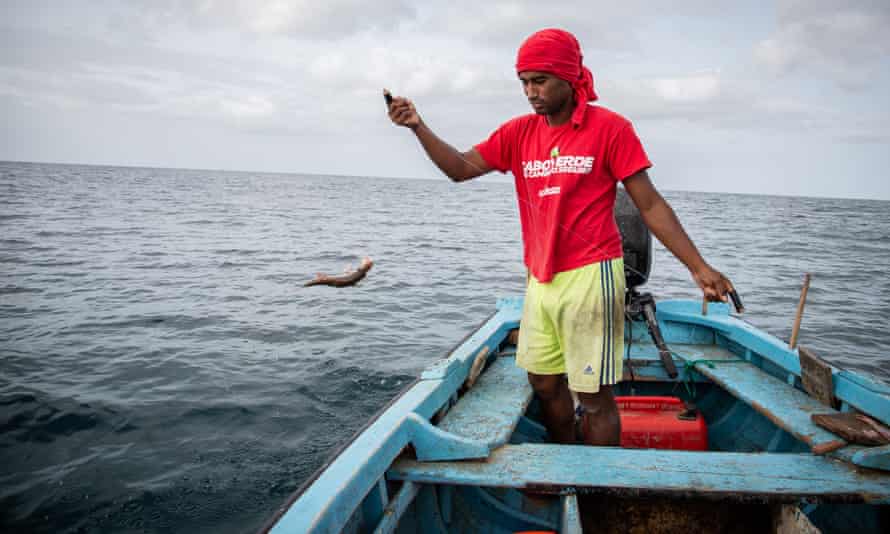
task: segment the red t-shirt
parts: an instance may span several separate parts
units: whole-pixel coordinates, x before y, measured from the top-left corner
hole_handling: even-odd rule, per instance
[[[582,124],[576,128],[570,122],[551,128],[543,115],[529,114],[508,121],[475,148],[490,166],[502,172],[511,171],[515,178],[524,247],[524,262],[539,282],[549,282],[555,274],[607,259],[622,257],[621,239],[613,214],[617,182],[652,166],[630,122],[620,115],[600,106],[588,106]]]

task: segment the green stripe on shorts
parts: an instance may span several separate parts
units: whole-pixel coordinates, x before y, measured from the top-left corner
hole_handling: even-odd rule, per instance
[[[622,376],[622,357],[624,349],[624,300],[625,284],[623,258],[615,258],[556,274],[549,284],[540,283],[532,276],[528,284],[520,330],[517,354],[517,364],[531,373],[546,375],[567,373],[570,388],[575,391],[593,393],[599,391],[600,386],[618,383]]]

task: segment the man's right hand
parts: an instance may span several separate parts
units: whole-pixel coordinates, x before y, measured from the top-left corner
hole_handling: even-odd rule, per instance
[[[394,96],[391,104],[389,108],[389,116],[393,123],[397,125],[407,127],[413,130],[417,129],[423,123],[412,102],[406,98]]]

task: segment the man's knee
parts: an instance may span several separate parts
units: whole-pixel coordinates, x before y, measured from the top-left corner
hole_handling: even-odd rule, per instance
[[[584,411],[593,415],[613,412],[617,412],[617,406],[611,386],[601,386],[600,390],[596,393],[589,393],[579,392],[577,393],[580,403],[583,407]]]
[[[541,375],[528,373],[528,380],[536,395],[543,400],[548,401],[559,397],[564,394],[567,389],[567,385],[565,375]]]

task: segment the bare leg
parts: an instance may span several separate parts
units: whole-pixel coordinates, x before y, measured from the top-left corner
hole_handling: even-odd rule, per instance
[[[590,445],[619,446],[621,429],[619,413],[612,390],[612,386],[601,386],[599,393],[577,393],[584,409],[581,424],[584,443]]]
[[[540,375],[528,373],[529,382],[540,400],[544,419],[544,423],[552,441],[563,444],[571,444],[576,443],[574,424],[574,404],[564,375]]]

